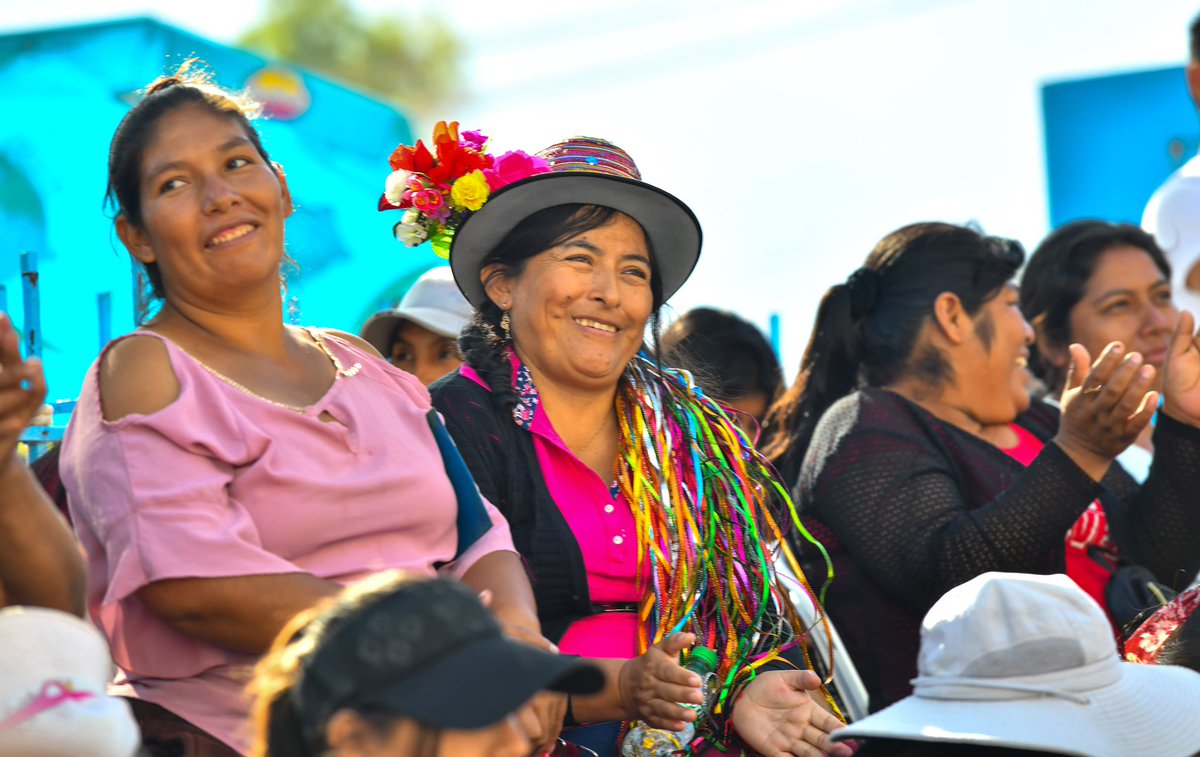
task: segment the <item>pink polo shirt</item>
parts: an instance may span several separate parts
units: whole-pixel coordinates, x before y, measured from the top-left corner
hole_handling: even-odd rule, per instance
[[[513,422],[532,434],[536,456],[548,490],[578,541],[584,562],[591,601],[597,605],[637,603],[640,599],[637,588],[637,538],[636,523],[629,505],[621,494],[614,492],[613,482],[604,480],[578,458],[562,441],[545,412],[541,411],[538,393],[528,369],[512,354],[513,388],[518,400],[513,409]],[[637,656],[637,615],[632,612],[606,612],[574,622],[557,645],[562,652],[600,658],[631,658]],[[466,377],[486,388],[487,384],[470,366],[463,364],[459,370]]]
[[[243,752],[249,747],[248,704],[243,692],[256,657],[235,653],[180,634],[149,611],[135,595],[139,588],[161,579],[228,577],[304,572],[343,584],[391,568],[432,576],[455,556],[457,501],[426,417],[432,406],[427,391],[415,378],[333,336],[323,337],[332,353],[354,375],[339,375],[322,398],[301,412],[278,406],[226,383],[164,337],[142,331],[164,343],[180,387],[178,399],[158,412],[108,422],[101,417],[97,361],[90,369],[63,444],[61,467],[74,525],[88,557],[90,616],[106,635],[121,673],[113,692],[158,703]],[[485,553],[514,549],[505,520],[489,503],[493,527],[445,572],[459,577]]]

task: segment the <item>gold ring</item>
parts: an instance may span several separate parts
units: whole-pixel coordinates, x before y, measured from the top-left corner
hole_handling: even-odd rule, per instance
[[[1089,388],[1085,388],[1081,390],[1081,394],[1087,395],[1088,394],[1092,394],[1100,392],[1103,388],[1103,383]]]

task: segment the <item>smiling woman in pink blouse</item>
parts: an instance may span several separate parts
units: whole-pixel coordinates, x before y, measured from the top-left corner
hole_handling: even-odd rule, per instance
[[[504,519],[487,503],[463,500],[443,463],[428,394],[415,378],[385,363],[366,343],[344,333],[284,326],[280,285],[285,220],[293,208],[283,171],[268,159],[242,101],[183,70],[153,83],[117,129],[110,149],[109,184],[119,238],[145,270],[162,308],[136,332],[109,344],[89,372],[64,443],[61,465],[75,527],[88,555],[90,615],[107,636],[120,671],[115,691],[131,697],[151,754],[225,755],[244,752],[248,745],[246,685],[252,664],[291,617],[360,577],[388,569],[456,576],[476,591],[490,591],[492,610],[511,632],[540,639],[531,593]],[[554,699],[540,709],[543,732],[529,725],[534,742],[554,739],[565,705]],[[461,527],[471,504],[476,518],[472,533]]]

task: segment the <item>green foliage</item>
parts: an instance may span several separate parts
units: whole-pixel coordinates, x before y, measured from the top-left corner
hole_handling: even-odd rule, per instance
[[[269,0],[263,18],[240,37],[239,44],[270,57],[288,61],[370,91],[418,111],[432,112],[461,95],[460,68],[462,45],[446,22],[433,14],[367,16],[347,0]]]

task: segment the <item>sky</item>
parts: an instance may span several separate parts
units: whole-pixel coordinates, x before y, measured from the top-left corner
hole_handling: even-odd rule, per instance
[[[1181,0],[758,0],[609,0],[601,5],[541,0],[431,2],[412,0],[402,7],[440,13],[458,29],[468,49],[465,73],[470,95],[445,117],[491,134],[496,148],[535,150],[575,133],[605,137],[631,152],[647,180],[677,195],[695,210],[705,230],[704,250],[696,273],[670,304],[679,312],[700,304],[730,308],[765,328],[772,313],[780,316],[784,373],[794,375],[821,294],[856,268],[877,240],[901,225],[921,220],[977,221],[990,233],[1017,238],[1031,249],[1049,229],[1039,91],[1046,82],[1182,63],[1186,55],[1186,28],[1200,4]],[[207,0],[203,3],[156,3],[137,0],[0,0],[0,31],[135,15],[150,15],[218,41],[230,42],[262,12],[263,0]],[[379,13],[400,6],[395,0],[356,0],[361,7]]]

